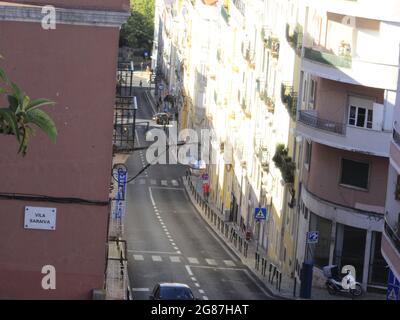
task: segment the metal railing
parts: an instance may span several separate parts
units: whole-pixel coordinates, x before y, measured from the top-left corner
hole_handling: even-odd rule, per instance
[[[221,8],[221,14],[226,23],[229,24],[230,16],[230,15],[227,8],[222,5]]]
[[[397,232],[392,228],[386,219],[385,220],[384,227],[384,231],[385,233],[391,241],[391,242],[396,249],[397,252],[400,256],[400,230],[397,230]]]
[[[329,65],[337,67],[350,68],[352,67],[352,57],[350,56],[339,56],[332,53],[316,50],[312,48],[304,48],[304,57],[310,60]]]
[[[134,70],[134,66],[133,61],[129,62],[119,62],[118,64],[117,77],[117,85],[116,89],[118,97],[119,96],[132,96],[133,94],[133,84]]]
[[[315,128],[334,133],[342,135],[345,135],[346,130],[346,126],[344,123],[340,123],[336,122],[330,120],[322,119],[309,113],[305,111],[300,111],[298,121],[299,121],[304,124]]]
[[[116,97],[116,101],[114,111],[114,122],[113,143],[114,147],[119,151],[124,151],[129,152],[133,150],[134,146],[134,133],[135,111],[133,105],[133,97]]]
[[[400,147],[400,133],[397,131],[395,125],[393,128],[393,139],[397,146]]]

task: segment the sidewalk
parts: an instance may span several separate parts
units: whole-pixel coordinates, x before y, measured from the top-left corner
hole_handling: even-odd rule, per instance
[[[247,266],[253,274],[262,283],[269,289],[271,295],[279,299],[294,299],[303,300],[299,297],[300,287],[299,283],[296,284],[296,297],[294,297],[294,279],[286,276],[281,273],[276,266],[269,262],[267,258],[261,252],[256,250],[256,244],[253,242],[246,241],[245,235],[232,224],[234,223],[225,222],[222,212],[212,203],[205,201],[202,195],[202,182],[200,177],[190,175],[182,178],[185,189],[191,201],[196,208],[198,212],[206,222],[233,252],[239,257],[243,264]],[[347,295],[330,296],[325,288],[312,287],[312,299],[317,300],[351,300],[352,298]],[[365,300],[385,300],[386,296],[382,294],[372,293],[365,293],[358,299]]]

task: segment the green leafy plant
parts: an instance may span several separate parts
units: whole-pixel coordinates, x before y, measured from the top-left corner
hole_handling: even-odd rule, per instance
[[[18,152],[24,156],[26,155],[27,149],[31,138],[35,133],[34,125],[40,128],[43,132],[47,134],[50,139],[55,142],[57,135],[57,130],[54,122],[48,114],[40,109],[47,105],[54,105],[54,102],[43,98],[32,100],[26,95],[18,85],[11,81],[3,69],[0,68],[0,81],[4,84],[0,89],[0,95],[7,95],[8,107],[0,107],[0,134],[7,135],[14,135],[19,143],[19,148]]]
[[[275,166],[281,171],[282,177],[286,184],[287,183],[292,183],[294,182],[294,178],[295,164],[290,156],[288,156],[288,151],[284,144],[278,144],[276,148],[276,151],[274,156],[273,159]]]

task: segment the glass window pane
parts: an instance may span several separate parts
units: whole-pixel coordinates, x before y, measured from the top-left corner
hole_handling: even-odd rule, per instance
[[[374,110],[368,110],[367,117],[367,128],[372,128],[373,111]]]
[[[365,125],[366,113],[366,109],[364,108],[358,108],[358,110],[357,121],[356,126],[360,127],[364,127]]]
[[[367,163],[355,161],[344,159],[342,159],[342,166],[341,179],[340,183],[361,188],[367,189],[368,185],[369,168],[369,164]]]
[[[350,125],[355,125],[356,111],[356,107],[354,106],[350,106],[349,122]]]

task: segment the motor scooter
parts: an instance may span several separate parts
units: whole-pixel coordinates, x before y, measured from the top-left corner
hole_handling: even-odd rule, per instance
[[[325,284],[330,295],[335,295],[338,293],[348,293],[355,297],[361,296],[363,292],[361,284],[351,277],[352,276],[348,277],[350,270],[342,277],[339,276],[338,265],[331,265],[323,267],[323,271],[324,275],[327,279]],[[343,285],[345,282],[345,286]]]

